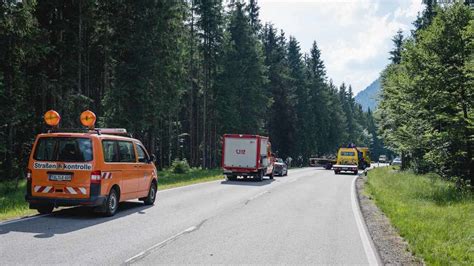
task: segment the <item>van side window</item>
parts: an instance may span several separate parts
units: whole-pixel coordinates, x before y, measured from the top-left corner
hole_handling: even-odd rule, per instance
[[[119,161],[122,162],[136,162],[136,158],[132,142],[122,141],[118,141],[119,155]]]
[[[141,145],[137,144],[138,160],[140,162],[146,163],[150,161],[149,157],[146,152],[144,148]]]
[[[104,156],[104,161],[107,162],[119,162],[119,158],[117,150],[117,141],[109,140],[103,140],[102,143],[103,150]]]

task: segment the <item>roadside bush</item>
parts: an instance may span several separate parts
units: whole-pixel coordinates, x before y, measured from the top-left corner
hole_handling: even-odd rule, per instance
[[[171,166],[171,170],[173,173],[180,174],[188,173],[190,169],[190,167],[186,159],[181,160],[177,159],[175,159],[172,164]]]

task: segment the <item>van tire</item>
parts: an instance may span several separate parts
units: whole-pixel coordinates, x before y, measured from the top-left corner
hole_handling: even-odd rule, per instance
[[[103,214],[109,217],[115,215],[116,212],[118,208],[119,202],[119,196],[117,190],[114,188],[112,188],[105,202],[104,210],[105,208],[105,210]]]
[[[147,196],[144,200],[144,204],[147,205],[153,205],[156,199],[157,190],[157,186],[155,181],[152,181],[151,185],[150,186],[149,191]]]
[[[54,209],[54,205],[50,204],[46,205],[39,206],[37,207],[37,211],[41,214],[48,214],[52,213],[52,212]]]

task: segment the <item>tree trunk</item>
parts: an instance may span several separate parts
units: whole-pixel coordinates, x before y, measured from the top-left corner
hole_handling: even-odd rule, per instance
[[[81,93],[82,87],[81,81],[82,77],[82,0],[79,0],[79,8],[78,6],[79,12],[78,32],[78,73],[77,94]]]

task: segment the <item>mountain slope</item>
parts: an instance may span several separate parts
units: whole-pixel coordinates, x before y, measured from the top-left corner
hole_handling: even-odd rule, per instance
[[[355,96],[355,101],[360,104],[362,105],[364,111],[367,111],[369,107],[372,110],[376,109],[378,102],[378,95],[380,91],[381,84],[380,83],[380,78],[379,78],[373,82],[366,88]]]

